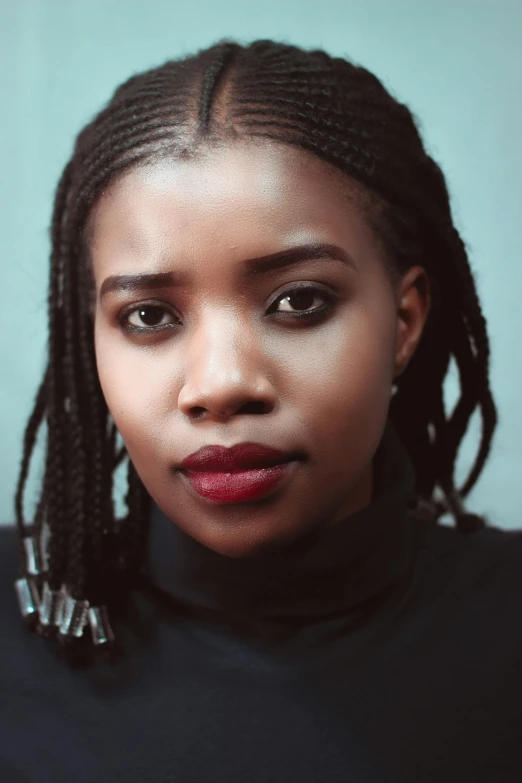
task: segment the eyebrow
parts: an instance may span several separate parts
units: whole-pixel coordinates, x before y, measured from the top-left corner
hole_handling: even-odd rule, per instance
[[[271,274],[277,270],[296,265],[312,260],[336,261],[357,271],[357,265],[354,259],[343,249],[335,245],[326,243],[310,243],[300,245],[270,254],[258,257],[243,260],[241,264],[244,269],[246,276],[251,278]],[[166,272],[114,275],[107,277],[102,284],[100,290],[100,302],[109,292],[118,291],[130,291],[135,293],[160,288],[188,286],[192,281],[192,276],[186,272],[174,271]]]

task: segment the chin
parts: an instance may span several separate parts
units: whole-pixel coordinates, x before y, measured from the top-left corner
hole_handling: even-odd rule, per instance
[[[306,531],[282,531],[280,526],[275,528],[264,527],[253,519],[249,522],[240,523],[215,523],[203,522],[201,527],[194,529],[183,528],[184,532],[204,546],[223,556],[233,559],[249,559],[279,549],[302,535]]]

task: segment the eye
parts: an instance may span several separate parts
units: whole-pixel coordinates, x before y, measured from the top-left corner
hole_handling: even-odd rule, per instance
[[[142,332],[147,331],[155,331],[174,324],[174,320],[167,320],[173,318],[172,314],[163,306],[155,304],[148,304],[146,303],[123,312],[119,319],[122,326],[125,330]]]
[[[335,307],[333,294],[316,286],[299,286],[288,290],[277,298],[269,309],[276,316],[283,318],[300,319],[311,319],[324,315]],[[124,331],[139,333],[149,333],[171,328],[179,325],[174,316],[166,307],[158,304],[145,303],[125,310],[118,319]],[[323,304],[313,307],[314,303],[322,300]],[[273,309],[278,303],[282,305],[281,309]]]
[[[274,314],[278,315],[296,317],[312,317],[324,313],[333,307],[333,295],[322,289],[314,286],[300,286],[286,292],[275,300],[274,305],[281,303],[282,309],[276,309]],[[314,303],[318,300],[323,300],[323,304],[313,307]]]

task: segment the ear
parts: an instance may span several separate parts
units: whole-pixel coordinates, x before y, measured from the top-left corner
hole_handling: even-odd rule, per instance
[[[394,379],[404,372],[416,350],[422,336],[423,330],[431,308],[431,292],[429,278],[424,268],[420,266],[413,266],[406,273],[398,285],[396,293],[397,309],[397,320],[395,366]]]

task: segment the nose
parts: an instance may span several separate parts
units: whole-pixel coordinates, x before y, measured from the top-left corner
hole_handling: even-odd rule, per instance
[[[225,420],[236,414],[268,413],[274,409],[277,400],[274,387],[263,368],[266,361],[256,336],[244,324],[237,323],[226,325],[214,317],[206,330],[200,329],[187,350],[186,379],[178,397],[178,409],[186,416],[194,420]]]

